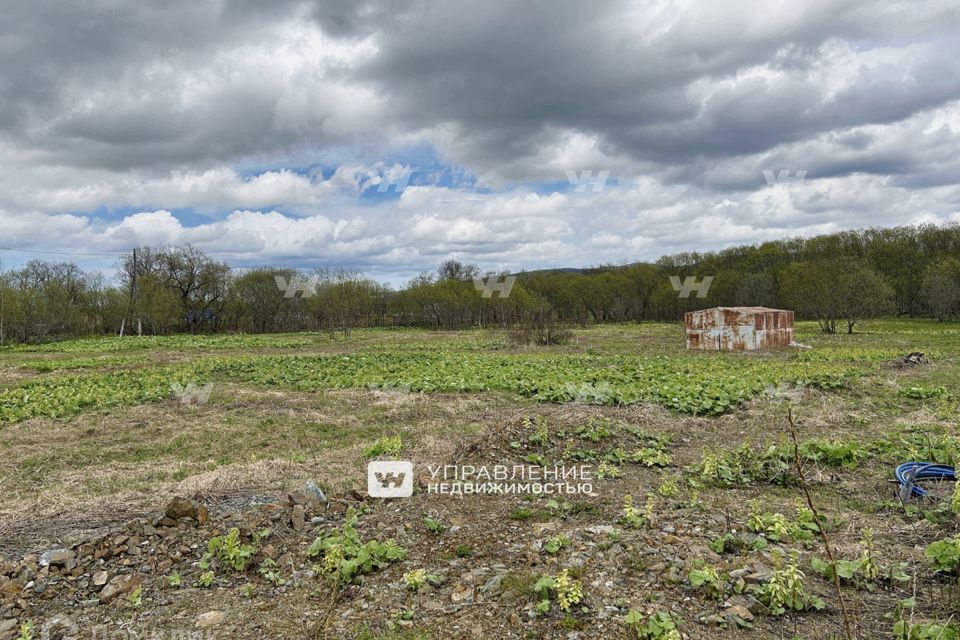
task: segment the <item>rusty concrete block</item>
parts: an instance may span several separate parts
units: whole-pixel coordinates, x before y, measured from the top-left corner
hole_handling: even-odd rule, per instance
[[[732,351],[739,350],[755,350],[789,346],[794,340],[794,311],[774,309],[763,307],[718,307],[685,313],[686,345],[688,349]]]

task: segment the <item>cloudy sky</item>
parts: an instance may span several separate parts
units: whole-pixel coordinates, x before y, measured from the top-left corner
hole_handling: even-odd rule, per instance
[[[652,260],[661,254],[861,227],[960,221],[960,8],[955,0],[905,2],[822,0],[589,1],[541,0],[510,1],[196,0],[4,0],[0,36],[0,255],[6,266],[34,258],[70,259],[89,268],[109,270],[119,253],[142,244],[191,243],[232,264],[345,265],[397,284],[451,256],[491,269],[511,270]]]

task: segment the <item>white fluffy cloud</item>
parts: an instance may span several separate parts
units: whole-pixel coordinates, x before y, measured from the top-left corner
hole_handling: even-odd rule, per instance
[[[960,221],[960,60],[954,53],[960,29],[960,6],[947,0],[914,3],[826,0],[799,3],[670,1],[586,3],[571,0],[473,3],[427,0],[344,2],[289,0],[267,3],[126,2],[70,6],[48,0],[13,0],[0,31],[0,248],[57,252],[108,269],[112,255],[139,244],[192,243],[233,264],[346,264],[397,282],[452,256],[502,270],[654,259],[659,254],[867,226]],[[603,189],[568,185],[568,173],[609,177]],[[411,177],[400,197],[390,194]]]

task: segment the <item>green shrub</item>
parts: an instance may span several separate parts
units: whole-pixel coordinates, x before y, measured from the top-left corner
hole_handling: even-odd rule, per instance
[[[358,577],[380,569],[394,562],[405,559],[406,551],[396,545],[392,539],[382,543],[374,539],[363,544],[356,529],[358,518],[355,510],[351,508],[347,512],[341,531],[317,537],[307,550],[307,556],[312,557],[322,556],[322,562],[319,566],[321,572],[329,576],[335,581],[344,584],[357,581]]]

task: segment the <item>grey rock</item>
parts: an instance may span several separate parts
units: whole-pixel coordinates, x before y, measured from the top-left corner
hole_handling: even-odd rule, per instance
[[[200,615],[197,620],[196,625],[197,628],[207,628],[220,625],[227,619],[227,613],[223,611],[213,610]]]
[[[502,581],[505,575],[496,575],[487,580],[484,584],[481,589],[482,592],[490,596],[498,596],[502,591]]]
[[[142,584],[141,578],[133,575],[118,575],[108,582],[106,586],[100,591],[100,601],[106,604],[121,596],[133,591]]]
[[[327,504],[328,500],[323,492],[313,481],[309,480],[305,483],[304,492],[314,498],[319,504]]]
[[[305,526],[305,507],[299,504],[295,504],[292,509],[291,514],[291,522],[292,526],[295,531],[302,531]]]
[[[41,556],[39,562],[41,567],[61,565],[69,569],[73,569],[76,565],[74,552],[67,549],[55,549],[44,552]]]

